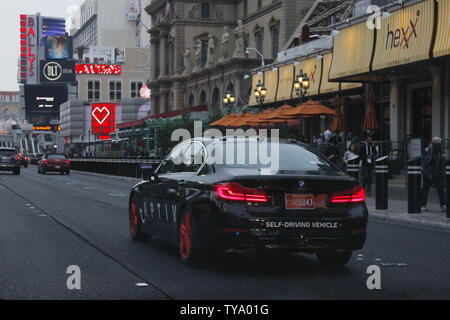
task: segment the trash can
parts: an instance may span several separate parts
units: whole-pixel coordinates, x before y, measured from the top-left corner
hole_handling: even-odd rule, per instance
[[[385,156],[377,159],[375,164],[376,182],[376,210],[388,210],[388,181],[389,173],[388,162],[388,158],[389,157]]]
[[[408,213],[412,214],[417,213],[421,213],[421,205],[420,200],[422,172],[422,168],[421,157],[417,157],[408,161],[407,174],[408,203]]]
[[[347,173],[351,176],[355,178],[359,181],[359,166],[360,158],[358,155],[357,157],[352,159],[348,161],[347,168]]]

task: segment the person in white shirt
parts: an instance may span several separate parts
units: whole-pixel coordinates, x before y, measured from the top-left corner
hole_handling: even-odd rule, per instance
[[[329,129],[328,129],[324,132],[324,136],[327,144],[329,142],[333,135],[332,131]]]
[[[344,153],[343,160],[346,165],[349,163],[347,162],[354,159],[359,156],[358,155],[356,150],[356,146],[353,144],[351,144],[347,151]]]

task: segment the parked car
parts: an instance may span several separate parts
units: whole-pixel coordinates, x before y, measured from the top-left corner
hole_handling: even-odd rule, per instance
[[[12,148],[0,148],[0,171],[11,171],[16,175],[20,175],[20,167],[21,169],[20,158],[16,150]]]
[[[70,174],[70,160],[66,159],[65,154],[58,154],[52,153],[54,154],[47,154],[42,157],[38,162],[38,173],[46,174],[48,172],[59,172],[62,174]]]
[[[34,154],[29,157],[30,159],[30,163],[33,165],[37,165],[39,160],[45,155],[42,153],[36,153]]]

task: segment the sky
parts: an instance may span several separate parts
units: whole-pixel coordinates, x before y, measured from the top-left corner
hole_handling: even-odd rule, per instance
[[[13,1],[9,0],[0,0],[0,12],[2,12],[2,17],[0,20],[0,37],[2,41],[0,53],[0,91],[18,91],[19,87],[17,81],[17,61],[19,54],[19,14],[35,14],[39,12],[42,16],[57,17],[68,17],[72,11],[84,1],[82,0],[17,0]]]

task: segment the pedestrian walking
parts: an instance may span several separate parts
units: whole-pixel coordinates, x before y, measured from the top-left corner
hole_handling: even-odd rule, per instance
[[[434,137],[431,144],[426,148],[422,157],[422,164],[423,186],[421,194],[421,210],[426,212],[427,208],[428,193],[432,185],[434,185],[438,193],[440,203],[442,211],[447,211],[444,189],[444,162],[444,157],[441,145],[441,138],[437,137]]]
[[[331,161],[336,164],[338,159],[339,159],[339,151],[337,147],[336,146],[336,137],[334,137],[330,139],[329,143],[324,152],[324,153],[328,158]]]
[[[370,197],[371,193],[372,177],[373,177],[374,167],[375,161],[377,157],[377,152],[375,146],[374,146],[372,137],[368,135],[366,142],[362,144],[359,152],[359,155],[361,159],[362,171],[363,176],[362,181],[362,185],[365,190]]]

